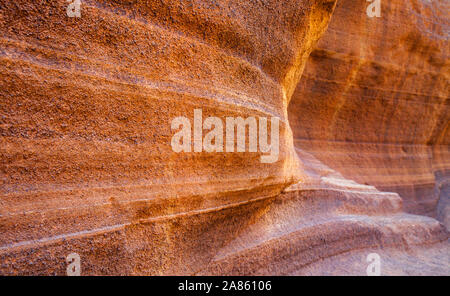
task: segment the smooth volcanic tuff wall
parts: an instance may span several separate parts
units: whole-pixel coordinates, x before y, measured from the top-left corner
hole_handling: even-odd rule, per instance
[[[328,0],[218,1],[82,1],[82,18],[67,18],[65,1],[0,1],[0,132],[0,274],[66,274],[66,256],[74,252],[80,254],[82,274],[168,275],[173,274],[366,274],[366,253],[377,251],[385,261],[383,274],[449,274],[448,231],[434,218],[403,213],[400,195],[353,181],[331,161],[294,143],[305,128],[313,132],[327,127],[327,117],[320,113],[315,117],[301,117],[311,111],[303,107],[299,89],[305,88],[301,74],[316,43],[326,29],[336,3]],[[171,120],[182,115],[193,121],[194,109],[202,109],[204,117],[280,117],[280,154],[276,164],[260,163],[261,153],[174,153],[171,147]],[[358,5],[348,7],[357,17],[348,19],[354,21],[367,16],[361,0]],[[446,88],[438,74],[429,92],[443,92]],[[441,148],[440,160],[434,160],[445,171],[446,150]],[[360,28],[348,20],[341,27],[346,32]],[[324,71],[319,74],[331,79],[338,71]],[[359,152],[368,154],[366,146],[360,141]],[[444,140],[437,141],[435,147],[449,147]],[[319,138],[309,137],[307,149]],[[422,109],[413,109],[410,114],[421,114]],[[387,30],[392,24],[384,21],[382,27]],[[436,139],[447,139],[436,131]],[[385,111],[379,105],[377,115]],[[341,125],[359,123],[350,121]]]
[[[345,176],[364,184],[374,185],[380,190],[398,192],[404,201],[404,209],[408,212],[438,217],[448,225],[449,207],[450,153],[449,60],[450,47],[449,22],[448,17],[450,10],[449,1],[382,1],[382,14],[380,18],[370,18],[361,13],[367,5],[366,1],[340,0],[328,29],[312,53],[289,107],[289,118],[294,134],[296,147],[307,150],[320,160]]]

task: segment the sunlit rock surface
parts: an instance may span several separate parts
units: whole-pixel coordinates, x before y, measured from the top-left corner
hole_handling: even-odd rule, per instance
[[[365,15],[366,1],[340,1],[337,6],[331,0],[226,1],[82,1],[82,18],[68,18],[64,1],[0,1],[0,231],[0,274],[66,274],[66,256],[73,252],[80,254],[82,274],[168,275],[177,274],[366,274],[366,254],[377,251],[387,263],[383,274],[449,274],[448,231],[435,217],[448,217],[448,108],[448,49],[445,14],[435,7],[418,2],[407,10],[399,0],[384,4],[382,18],[370,19]],[[261,153],[173,153],[171,146],[171,120],[181,115],[193,119],[194,109],[202,109],[204,117],[280,117],[280,150],[278,162],[271,164],[260,163]],[[434,26],[425,22],[432,17]]]

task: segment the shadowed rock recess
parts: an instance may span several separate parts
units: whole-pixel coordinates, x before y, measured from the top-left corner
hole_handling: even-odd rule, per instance
[[[80,254],[82,275],[366,275],[368,253],[380,254],[382,275],[450,275],[449,220],[450,209],[449,52],[449,5],[447,1],[383,1],[381,18],[368,18],[366,0],[299,0],[243,1],[170,0],[126,1],[82,0],[80,18],[69,18],[66,13],[67,1],[0,0],[0,275],[66,274],[66,258],[71,252]],[[261,152],[173,152],[171,120],[180,116],[194,119],[194,109],[202,109],[203,117],[280,117],[279,157],[276,163],[260,163]]]

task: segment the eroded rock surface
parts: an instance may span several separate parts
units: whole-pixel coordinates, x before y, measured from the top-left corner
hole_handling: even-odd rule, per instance
[[[381,19],[368,19],[365,13],[366,1],[339,1],[337,8],[332,0],[216,1],[82,1],[82,18],[68,18],[64,1],[0,1],[0,158],[0,274],[66,274],[66,255],[76,252],[81,256],[82,274],[170,275],[183,274],[365,274],[365,253],[376,252],[390,262],[384,274],[449,274],[448,231],[435,217],[448,217],[445,199],[448,195],[448,48],[445,16],[436,7],[415,1],[413,8],[401,10],[401,1],[391,1]],[[181,115],[193,119],[194,109],[202,109],[203,117],[280,117],[280,150],[278,162],[271,164],[260,163],[261,153],[173,153],[171,146],[171,120]],[[380,41],[391,30],[396,33],[389,38],[401,41]],[[408,187],[414,195],[402,193]],[[425,23],[431,17],[436,25]],[[326,30],[334,10],[331,26]]]
[[[289,119],[293,128],[296,147],[305,149],[329,166],[356,181],[376,186],[379,190],[399,192],[404,201],[404,207],[407,212],[436,217],[439,198],[443,204],[448,198],[450,159],[449,149],[450,137],[449,123],[450,119],[449,96],[449,27],[448,18],[449,6],[446,1],[383,1],[381,18],[368,18],[363,12],[367,4],[363,1],[341,0],[338,5],[329,28],[309,59],[303,76],[292,99],[289,109]]]

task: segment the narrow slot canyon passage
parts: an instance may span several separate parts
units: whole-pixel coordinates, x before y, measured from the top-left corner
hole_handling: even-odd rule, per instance
[[[449,275],[450,180],[449,39],[445,1],[403,0],[382,1],[382,17],[368,17],[366,0],[175,1],[171,0],[128,1],[82,0],[80,17],[68,15],[65,1],[0,0],[0,275],[67,275],[69,255],[80,259],[81,275],[367,275],[367,255],[377,253],[382,261],[381,275]],[[250,123],[232,126],[231,153],[224,132],[227,118],[248,118],[268,120],[275,162],[260,161],[270,152],[261,150],[261,139],[254,139],[255,151],[238,151],[240,127],[249,134],[242,142],[250,146]],[[214,117],[222,127],[220,149],[205,148]],[[279,119],[279,128],[272,134],[273,118]]]

